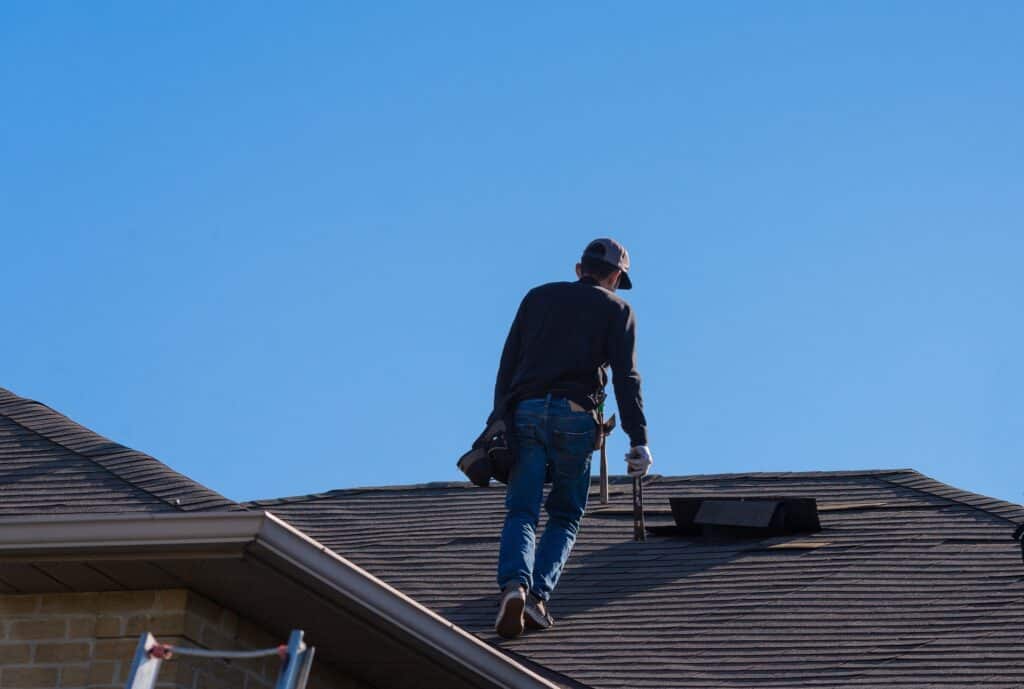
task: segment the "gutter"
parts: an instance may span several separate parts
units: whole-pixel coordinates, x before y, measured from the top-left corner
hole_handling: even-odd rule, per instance
[[[49,559],[71,555],[90,557],[120,553],[142,555],[156,559],[177,558],[192,551],[219,552],[229,555],[242,553],[246,544],[252,542],[265,515],[258,513],[145,513],[137,515],[66,515],[0,518],[0,557],[21,559],[45,556]]]
[[[0,519],[0,560],[39,561],[43,560],[121,558],[171,559],[189,555],[240,558],[250,554],[280,569],[294,570],[317,583],[333,597],[345,600],[346,607],[364,610],[368,620],[380,620],[380,627],[396,629],[420,643],[424,652],[463,676],[481,678],[487,685],[509,689],[555,689],[559,687],[349,561],[269,512],[210,513],[125,515],[79,515]]]

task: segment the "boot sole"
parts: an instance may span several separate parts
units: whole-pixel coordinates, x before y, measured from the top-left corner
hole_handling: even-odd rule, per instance
[[[533,631],[542,631],[551,628],[555,624],[552,622],[548,622],[547,620],[541,621],[537,618],[535,618],[527,611],[524,616],[525,622],[525,629]]]
[[[495,625],[495,629],[498,634],[504,638],[514,638],[519,636],[523,633],[525,626],[524,614],[525,608],[525,601],[519,598],[510,596],[502,601],[502,605]]]

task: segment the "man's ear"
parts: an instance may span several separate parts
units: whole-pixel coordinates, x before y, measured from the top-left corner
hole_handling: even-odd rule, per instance
[[[582,270],[582,265],[581,263],[577,263],[575,267],[577,278],[582,278],[583,275]]]

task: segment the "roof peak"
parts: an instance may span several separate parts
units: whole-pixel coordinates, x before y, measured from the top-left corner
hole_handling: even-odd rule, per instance
[[[97,466],[129,486],[158,500],[160,504],[181,511],[241,510],[245,508],[217,492],[178,472],[151,456],[125,446],[98,434],[41,402],[21,397],[0,386],[0,416],[21,428]]]

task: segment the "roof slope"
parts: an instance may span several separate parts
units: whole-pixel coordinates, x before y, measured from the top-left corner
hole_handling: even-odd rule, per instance
[[[818,498],[823,530],[817,535],[715,544],[692,538],[650,537],[647,543],[633,543],[629,483],[614,482],[610,506],[591,505],[551,608],[558,624],[550,631],[503,642],[491,630],[496,604],[494,572],[503,508],[503,487],[481,489],[458,484],[351,490],[250,503],[278,515],[400,590],[497,646],[593,687],[931,687],[1024,687],[1024,571],[1019,550],[1010,537],[1014,521],[1024,521],[1024,508],[956,490],[909,470],[856,472],[650,477],[644,487],[649,523],[669,523],[669,496],[805,496]]]
[[[20,397],[0,387],[0,516],[70,513],[160,512],[210,510],[243,510],[242,506],[177,472],[152,457],[104,438],[41,403]]]

